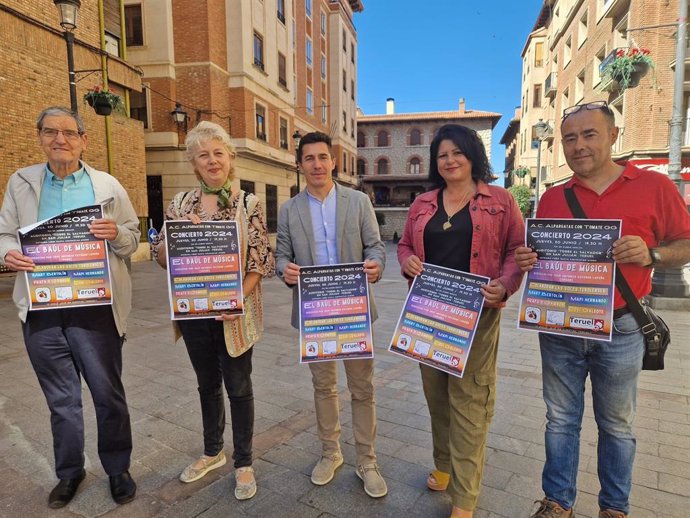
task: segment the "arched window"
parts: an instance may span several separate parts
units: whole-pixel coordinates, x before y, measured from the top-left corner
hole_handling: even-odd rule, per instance
[[[420,130],[416,129],[412,129],[409,135],[409,145],[413,146],[414,145],[421,145],[422,143],[422,135]]]
[[[414,157],[410,159],[409,164],[409,174],[416,174],[414,175],[420,174],[421,170],[421,161],[418,157]]]
[[[380,147],[385,147],[389,146],[389,133],[384,130],[382,130],[378,132],[377,137],[377,146]]]
[[[357,175],[362,176],[366,175],[366,162],[365,160],[361,158],[357,160]]]
[[[357,147],[365,147],[367,146],[366,141],[366,136],[362,131],[358,131],[357,134]]]
[[[387,159],[385,158],[380,158],[377,162],[377,174],[382,175],[388,174],[388,170],[389,164]]]

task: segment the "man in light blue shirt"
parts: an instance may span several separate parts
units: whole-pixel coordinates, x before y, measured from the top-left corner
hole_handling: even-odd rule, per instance
[[[50,410],[56,473],[59,482],[49,494],[48,506],[55,509],[66,506],[73,498],[86,475],[84,468],[84,427],[82,409],[82,377],[89,387],[95,407],[98,432],[98,453],[104,469],[109,476],[111,495],[118,504],[128,503],[135,498],[136,486],[129,473],[132,445],[130,418],[121,377],[122,353],[127,316],[131,308],[131,283],[126,262],[137,248],[139,238],[138,219],[124,188],[109,174],[96,170],[80,160],[88,139],[79,116],[64,108],[54,107],[43,111],[37,121],[38,139],[48,161],[20,169],[9,178],[0,214],[0,262],[18,273],[13,298],[18,308],[27,352]],[[94,305],[28,312],[28,293],[24,277],[34,270],[34,260],[22,254],[17,237],[18,229],[72,209],[93,204],[104,205],[104,218],[90,221],[89,230],[96,238],[107,240],[113,305]],[[51,285],[49,297],[54,296],[55,285]],[[69,281],[55,277],[58,282]]]
[[[321,265],[363,262],[369,283],[377,282],[381,277],[385,263],[385,248],[381,240],[373,208],[369,199],[364,193],[334,184],[332,174],[335,164],[331,151],[331,139],[323,133],[315,132],[306,135],[301,139],[297,152],[297,162],[306,179],[307,188],[283,205],[279,214],[276,252],[278,273],[293,290],[292,326],[299,327],[299,307],[297,285],[301,266]],[[387,495],[387,486],[378,468],[374,446],[376,434],[376,416],[373,383],[374,359],[351,359],[344,362],[352,403],[352,423],[357,455],[356,474],[363,480],[365,492],[375,498]],[[318,432],[322,445],[322,456],[312,471],[311,480],[315,485],[325,485],[333,479],[336,469],[344,463],[339,443],[340,431],[337,379],[337,364],[334,360],[308,364],[312,374]],[[372,293],[370,300],[372,321],[376,319],[376,309]]]
[[[50,164],[46,162],[45,174],[40,196],[38,220],[40,221],[51,218],[69,210],[95,204],[95,197],[91,180],[84,167],[79,162],[79,170],[62,178],[51,171]]]

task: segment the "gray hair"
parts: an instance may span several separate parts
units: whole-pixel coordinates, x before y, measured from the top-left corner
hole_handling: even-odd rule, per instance
[[[43,127],[44,120],[46,117],[57,116],[67,116],[72,118],[76,122],[79,133],[84,134],[86,131],[84,123],[80,116],[76,113],[67,108],[58,106],[53,106],[44,109],[39,115],[36,122],[37,131],[40,131]]]
[[[188,133],[185,142],[187,159],[191,162],[197,149],[209,140],[217,140],[224,144],[227,150],[233,157],[236,156],[236,150],[228,134],[223,127],[215,123],[208,121],[201,121]]]

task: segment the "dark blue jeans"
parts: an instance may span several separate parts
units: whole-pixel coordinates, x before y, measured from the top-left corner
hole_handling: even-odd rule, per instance
[[[107,475],[116,475],[129,469],[132,444],[130,421],[123,385],[121,379],[123,338],[118,335],[110,305],[79,308],[47,310],[29,312],[23,330],[27,351],[50,410],[56,473],[61,480],[78,477],[84,466],[84,433],[81,379],[82,375],[91,393],[96,413],[98,433],[98,454]]]
[[[252,366],[252,348],[237,358],[229,356],[226,348],[222,322],[210,319],[178,321],[198,383],[204,433],[204,455],[215,456],[222,450],[224,443],[223,437],[225,426],[225,410],[222,386],[224,382],[229,397],[234,450],[233,455],[235,468],[252,465],[252,446],[254,419],[254,402],[251,378]]]

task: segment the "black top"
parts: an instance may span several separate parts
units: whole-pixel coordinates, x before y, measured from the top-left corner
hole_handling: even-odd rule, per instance
[[[470,212],[470,201],[462,209],[451,217],[450,222],[452,226],[444,231],[443,226],[449,219],[443,205],[443,190],[439,190],[438,199],[438,210],[427,224],[424,230],[424,240],[425,262],[436,265],[466,272],[470,272],[470,261],[473,230]]]

